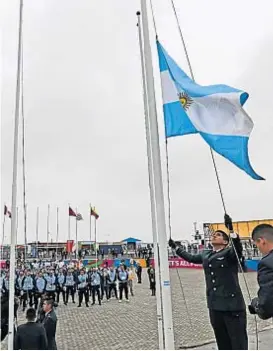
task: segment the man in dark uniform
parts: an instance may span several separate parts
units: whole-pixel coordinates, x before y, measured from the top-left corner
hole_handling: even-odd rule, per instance
[[[26,313],[27,323],[19,326],[15,335],[15,339],[14,348],[16,350],[46,350],[48,346],[46,334],[45,330],[42,324],[35,323],[36,314],[34,308],[29,308]]]
[[[46,332],[48,344],[48,349],[51,350],[57,350],[57,347],[55,338],[57,322],[57,317],[53,309],[54,301],[52,300],[45,300],[43,304],[43,311],[45,312],[45,316],[42,322]]]
[[[258,265],[258,282],[259,286],[258,297],[254,298],[249,306],[249,310],[251,314],[257,314],[262,319],[268,319],[273,316],[273,226],[266,224],[261,224],[254,228],[252,234],[252,238],[256,245],[263,255],[263,257]]]
[[[229,246],[229,237],[225,232],[218,230],[211,235],[211,243],[214,249],[204,251],[198,254],[193,255],[185,251],[181,248],[177,248],[175,243],[171,238],[169,242],[170,247],[176,250],[177,255],[189,262],[203,265],[205,275],[206,283],[207,305],[209,309],[209,314],[212,327],[213,327],[216,340],[219,350],[248,350],[248,340],[246,326],[246,309],[242,293],[238,279],[238,258],[240,259],[242,255],[242,246],[239,236],[234,233],[230,233],[230,240],[234,241]],[[225,215],[225,222],[230,232],[233,232],[231,217]]]

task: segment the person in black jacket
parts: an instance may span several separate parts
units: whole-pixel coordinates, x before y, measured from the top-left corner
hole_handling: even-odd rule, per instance
[[[248,340],[246,326],[246,309],[244,300],[238,279],[238,259],[240,260],[243,248],[238,235],[234,233],[230,234],[230,240],[234,241],[229,246],[229,237],[224,231],[218,230],[211,235],[211,243],[214,249],[204,251],[198,254],[193,255],[185,251],[181,248],[177,248],[175,243],[171,238],[169,242],[170,247],[176,250],[177,255],[189,262],[203,265],[206,282],[207,303],[211,324],[213,328],[217,344],[219,350],[248,350]],[[231,218],[225,215],[225,223],[231,233],[233,231]]]
[[[43,309],[45,313],[45,316],[42,322],[46,332],[48,344],[48,349],[51,350],[57,350],[56,340],[55,339],[57,323],[57,317],[55,313],[53,308],[54,306],[54,301],[52,300],[45,300],[43,305]]]
[[[14,348],[16,350],[43,350],[47,349],[48,345],[46,334],[45,330],[42,324],[35,323],[36,314],[35,309],[29,308],[26,313],[27,323],[19,326],[15,335]]]
[[[249,306],[249,310],[251,314],[257,314],[262,319],[268,319],[273,317],[273,226],[266,224],[261,224],[254,228],[252,234],[252,238],[258,248],[264,256],[261,260],[258,265],[258,282],[259,286],[258,297],[254,298]]]

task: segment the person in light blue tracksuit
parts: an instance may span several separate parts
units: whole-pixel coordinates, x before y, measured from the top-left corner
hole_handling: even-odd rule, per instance
[[[64,288],[65,276],[62,269],[60,269],[58,274],[57,277],[57,303],[59,303],[59,298],[61,293],[62,295],[64,304],[65,302],[65,290]]]
[[[46,281],[43,276],[42,272],[39,272],[38,276],[35,280],[35,289],[34,300],[35,308],[37,311],[38,307],[39,299],[41,299],[43,294],[45,293]]]
[[[98,297],[99,305],[101,305],[101,297],[100,293],[101,285],[101,276],[98,272],[98,270],[97,268],[93,268],[93,271],[91,275],[91,280],[92,298],[92,305],[96,304],[95,303],[95,296],[97,292]]]
[[[49,298],[53,299],[54,302],[55,300],[55,295],[56,289],[57,279],[55,275],[53,270],[51,270],[49,274],[45,276],[46,284],[46,289],[45,287],[46,294],[47,294]]]
[[[23,303],[23,310],[24,312],[26,308],[29,300],[29,304],[31,308],[33,304],[34,282],[34,281],[30,271],[27,271],[27,273],[25,277],[24,277],[22,281],[23,297],[22,295]]]
[[[78,277],[78,281],[77,285],[79,294],[79,303],[78,307],[82,307],[81,306],[83,300],[83,296],[85,297],[85,301],[86,307],[89,307],[88,302],[89,298],[88,289],[88,275],[83,271],[85,270],[81,270],[80,273],[80,275]]]
[[[70,293],[72,297],[72,302],[75,303],[74,297],[75,293],[75,287],[76,283],[74,275],[73,275],[71,270],[68,270],[66,277],[65,275],[64,289],[66,290],[65,292],[66,294],[65,305],[67,305],[69,296]]]

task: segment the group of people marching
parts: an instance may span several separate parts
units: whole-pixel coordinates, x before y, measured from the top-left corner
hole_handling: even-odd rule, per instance
[[[108,301],[113,297],[117,299],[121,302],[125,297],[125,301],[129,302],[129,292],[132,297],[134,293],[133,283],[136,275],[138,283],[141,283],[142,273],[142,269],[140,265],[127,267],[123,262],[118,268],[105,266],[102,268],[71,268],[65,265],[61,268],[56,268],[49,266],[40,269],[16,269],[15,294],[19,299],[24,311],[28,305],[35,308],[37,311],[40,299],[48,298],[58,303],[62,300],[66,306],[71,295],[72,303],[75,303],[75,295],[78,290],[78,307],[81,307],[84,299],[85,306],[89,308],[89,297],[92,296],[92,305],[94,305],[97,299],[99,306],[104,298]],[[8,295],[10,283],[9,280],[9,271],[5,271],[1,277],[1,290],[4,295]],[[150,266],[148,273],[152,295],[155,295],[155,278],[154,269]]]

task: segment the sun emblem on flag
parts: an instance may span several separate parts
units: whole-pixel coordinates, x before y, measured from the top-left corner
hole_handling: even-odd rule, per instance
[[[181,92],[178,94],[179,100],[181,103],[184,109],[184,110],[188,110],[192,103],[193,103],[193,99],[187,94],[185,92]]]

